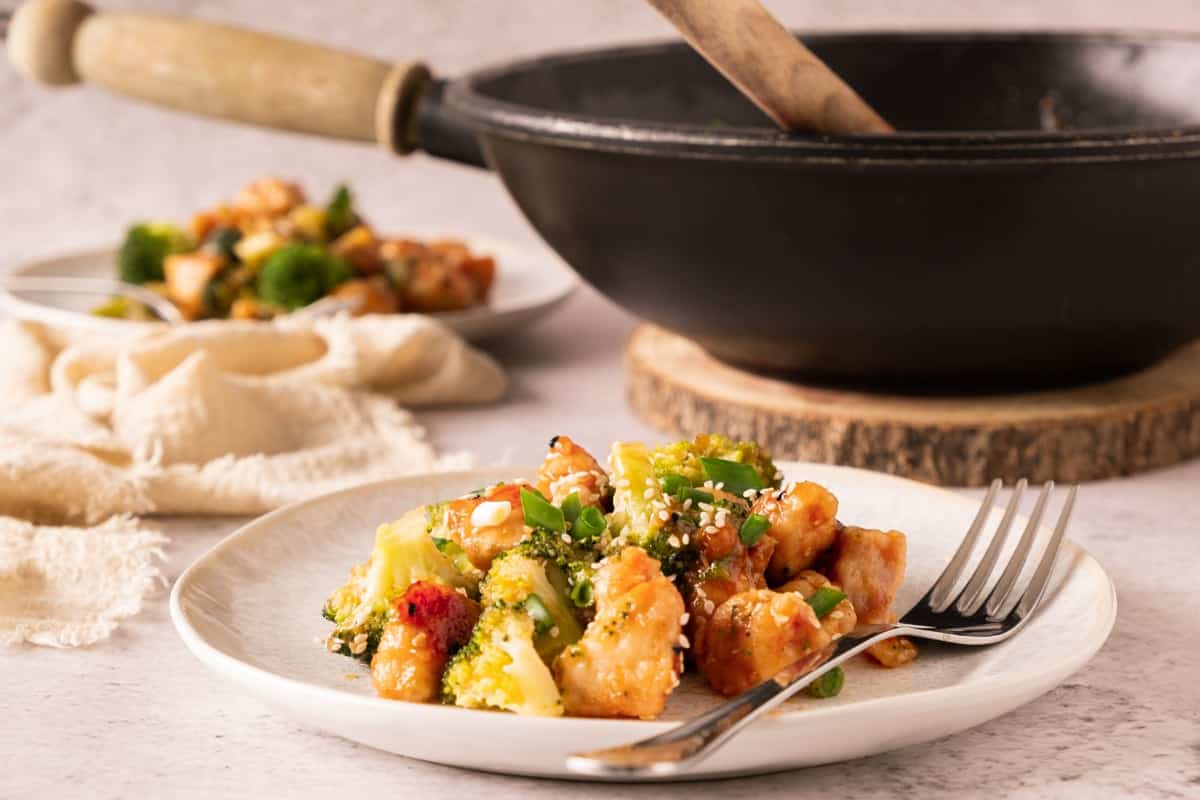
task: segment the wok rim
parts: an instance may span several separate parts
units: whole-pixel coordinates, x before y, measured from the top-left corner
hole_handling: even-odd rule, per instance
[[[810,134],[790,134],[765,128],[730,126],[717,130],[697,124],[675,124],[547,110],[489,96],[479,85],[514,73],[587,60],[638,55],[685,46],[681,40],[662,40],[639,44],[556,52],[478,69],[448,83],[445,94],[446,107],[481,132],[534,143],[621,154],[743,161],[769,161],[812,164],[946,165],[984,163],[1029,164],[1138,161],[1200,157],[1200,124],[1160,128],[1100,128],[1065,131],[931,131],[876,135],[837,136]],[[805,34],[806,41],[838,42],[885,38],[963,43],[977,41],[1051,42],[1056,41],[1144,42],[1177,41],[1200,46],[1200,33],[1115,29],[1055,31],[898,31],[894,30],[832,31]]]

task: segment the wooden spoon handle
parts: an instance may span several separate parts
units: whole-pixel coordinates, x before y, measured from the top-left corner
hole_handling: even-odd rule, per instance
[[[891,133],[895,130],[849,86],[799,41],[757,0],[647,0],[678,29],[691,45],[744,94],[785,130],[800,130],[834,134],[870,134]]]
[[[428,69],[418,62],[394,64],[326,47],[212,23],[154,15],[100,12],[77,0],[29,0],[15,14],[8,30],[8,52],[17,69],[31,79],[56,86],[87,81],[115,92],[181,110],[273,128],[342,139],[379,142],[396,153],[410,152],[415,145],[415,111],[418,98],[431,81]]]

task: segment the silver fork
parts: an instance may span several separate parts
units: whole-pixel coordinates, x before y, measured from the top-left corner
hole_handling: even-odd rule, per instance
[[[956,553],[930,590],[897,624],[860,626],[826,650],[785,669],[768,680],[708,712],[661,735],[627,745],[569,756],[568,768],[578,773],[606,777],[672,776],[682,774],[716,750],[752,722],[834,668],[878,642],[902,635],[972,646],[996,644],[1011,637],[1028,621],[1044,594],[1075,500],[1078,487],[1071,486],[1052,534],[1033,573],[1023,588],[1018,589],[1019,578],[1035,541],[1054,483],[1044,485],[1023,533],[999,577],[989,591],[989,580],[999,559],[1027,481],[1018,481],[998,526],[979,563],[961,590],[956,591],[967,563],[987,521],[1002,481],[994,480]]]

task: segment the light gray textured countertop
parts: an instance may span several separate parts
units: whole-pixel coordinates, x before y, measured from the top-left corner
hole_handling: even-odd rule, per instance
[[[954,738],[849,764],[685,787],[588,786],[477,774],[397,758],[300,727],[218,680],[187,653],[169,625],[164,591],[108,641],[86,650],[0,649],[0,798],[424,796],[497,798],[705,796],[736,797],[1200,797],[1200,462],[1137,477],[1084,486],[1071,534],[1109,570],[1117,585],[1121,610],[1111,639],[1091,664],[1053,691],[1018,711]],[[0,267],[30,256],[110,242],[129,219],[150,214],[171,219],[234,192],[240,183],[263,172],[299,176],[321,191],[341,177],[353,178],[363,206],[382,228],[453,229],[534,241],[493,176],[417,156],[399,163],[375,151],[192,120],[122,103],[87,90],[52,93],[25,87],[0,64]],[[263,26],[392,55],[425,54],[447,73],[511,55],[664,33],[640,2],[609,0],[484,4],[453,0],[397,3],[287,4],[236,4],[230,0],[171,0],[132,4]],[[564,431],[589,444],[654,435],[623,407],[620,350],[633,321],[585,289],[549,321],[490,348],[512,371],[512,394],[501,407],[420,413],[440,448],[473,450],[481,462],[534,462],[550,435]],[[983,9],[956,1],[823,3],[776,4],[792,22],[821,27],[857,25],[1107,25],[1200,27],[1200,12],[1187,0],[1151,0],[1141,3],[1017,0]],[[238,523],[194,520],[168,523],[170,579]]]

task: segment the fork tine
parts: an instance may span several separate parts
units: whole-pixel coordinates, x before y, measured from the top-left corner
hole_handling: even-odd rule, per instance
[[[996,495],[1003,484],[1002,479],[994,479],[991,484],[974,519],[957,550],[931,589],[929,595],[929,605],[937,612],[944,610],[952,599],[950,594],[958,580],[992,508]]]
[[[987,614],[990,618],[996,615],[998,610],[1006,606],[1015,592],[1015,586],[1020,576],[1040,527],[1042,517],[1055,485],[1053,481],[1048,481],[1044,486],[1034,507],[1022,536],[1005,569],[992,591],[986,603]]]
[[[1012,524],[1021,497],[1028,484],[1027,479],[1020,479],[1016,485],[1001,521],[982,559],[958,598],[957,607],[960,612],[968,617],[974,614],[982,603],[987,582],[996,564]]]
[[[1049,541],[1046,546],[1037,568],[1016,608],[1016,612],[1019,618],[1024,619],[1036,608],[1041,599],[1047,585],[1071,515],[1079,486],[1072,486],[1061,510],[1058,522]]]

